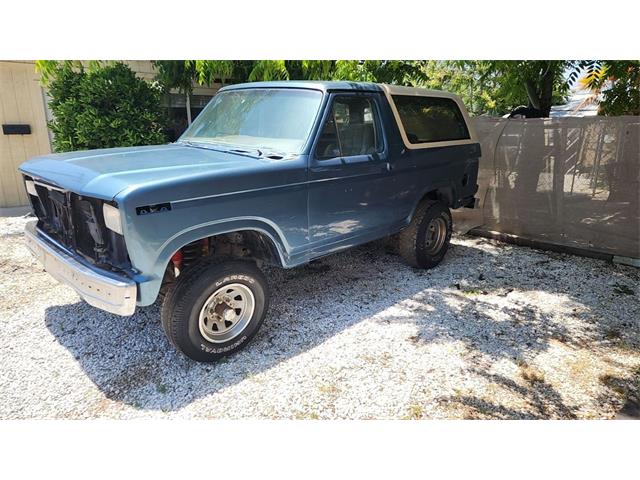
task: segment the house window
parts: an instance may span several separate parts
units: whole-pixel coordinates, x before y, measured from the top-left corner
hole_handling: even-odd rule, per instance
[[[183,94],[170,93],[165,96],[164,103],[165,108],[167,108],[168,118],[166,133],[169,141],[173,142],[179,138],[188,126],[186,103],[186,96]],[[196,118],[212,98],[212,96],[206,95],[190,95],[191,116],[192,121]]]

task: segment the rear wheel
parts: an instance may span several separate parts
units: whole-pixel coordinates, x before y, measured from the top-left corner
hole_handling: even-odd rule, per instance
[[[418,268],[432,268],[438,265],[444,257],[448,248],[452,232],[452,218],[448,207],[441,202],[429,200],[424,202],[419,205],[409,226],[399,234],[399,246],[400,254],[409,265]]]
[[[255,264],[245,261],[230,260],[222,262],[202,261],[188,269],[177,278],[174,285],[167,293],[163,301],[161,314],[163,327],[169,339],[179,350],[192,359],[203,362],[210,362],[239,350],[245,346],[258,331],[268,308],[268,291],[266,279]]]

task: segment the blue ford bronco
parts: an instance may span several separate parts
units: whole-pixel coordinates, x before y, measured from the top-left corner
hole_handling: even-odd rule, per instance
[[[196,361],[213,361],[245,346],[259,329],[269,305],[268,285],[260,268],[264,265],[290,268],[351,247],[385,237],[395,239],[401,256],[414,268],[432,268],[440,263],[447,250],[452,230],[451,208],[474,207],[480,147],[461,99],[441,91],[367,83],[290,81],[243,84],[223,87],[177,142],[168,145],[109,149],[46,155],[31,159],[20,166],[36,219],[26,226],[25,236],[28,247],[51,275],[75,289],[90,305],[120,315],[132,315],[137,307],[162,301],[161,322],[170,341],[182,352]]]

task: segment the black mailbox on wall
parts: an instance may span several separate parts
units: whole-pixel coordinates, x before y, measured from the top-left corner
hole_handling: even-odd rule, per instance
[[[30,125],[26,124],[2,124],[2,130],[4,135],[27,135],[31,134],[31,130]]]

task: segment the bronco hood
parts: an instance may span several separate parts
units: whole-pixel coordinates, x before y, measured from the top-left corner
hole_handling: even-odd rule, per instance
[[[111,201],[118,193],[127,188],[157,182],[164,182],[188,176],[209,175],[224,171],[248,168],[255,168],[260,159],[226,152],[175,144],[156,146],[114,148],[47,155],[33,158],[23,163],[19,168],[25,174],[79,194]]]

